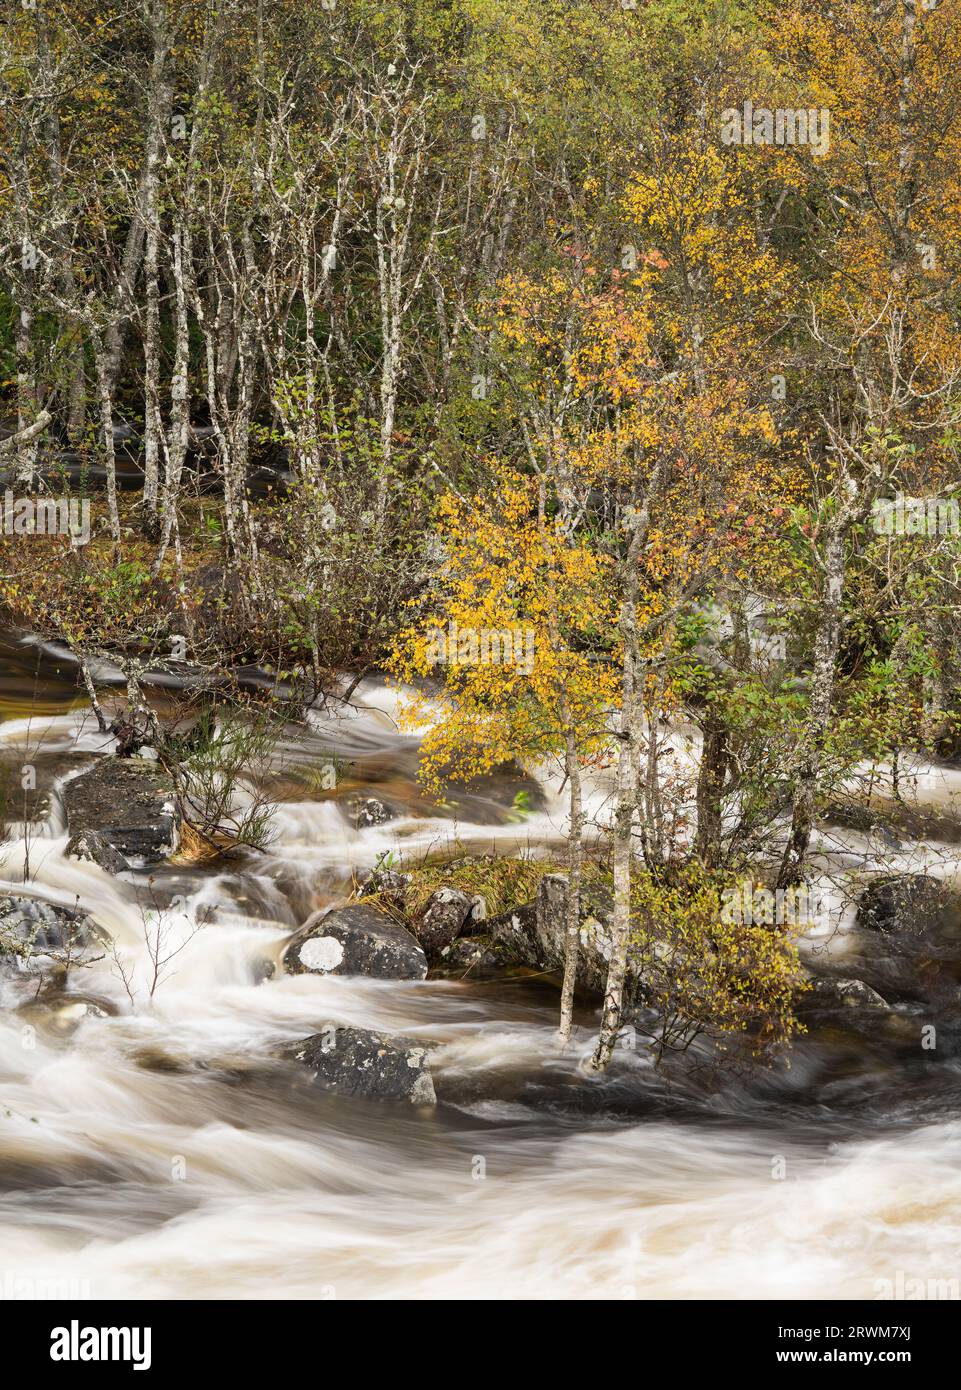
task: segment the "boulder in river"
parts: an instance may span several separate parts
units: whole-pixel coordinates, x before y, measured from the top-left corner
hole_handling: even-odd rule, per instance
[[[385,979],[424,979],[427,973],[427,962],[424,952],[412,934],[383,911],[372,904],[356,903],[313,915],[294,935],[286,948],[283,959],[286,970],[293,974],[360,975]]]
[[[567,876],[553,872],[542,878],[535,901],[486,921],[483,928],[503,950],[516,961],[536,969],[562,972],[564,967],[567,891]],[[605,985],[612,941],[611,926],[613,907],[611,895],[604,888],[586,884],[581,891],[577,984],[580,989],[593,993],[602,993]],[[628,997],[632,993],[635,977],[631,975],[628,982]]]
[[[45,753],[41,747],[32,753],[30,763],[33,775],[29,780],[33,784],[24,788],[9,774],[18,767],[17,763],[7,765],[7,788],[0,825],[5,821],[7,838],[21,838],[24,824],[48,821],[59,805],[58,790],[65,776],[91,766],[95,759],[93,754],[60,751]]]
[[[362,880],[358,890],[358,897],[378,895],[402,907],[411,881],[411,876],[396,869],[383,866],[379,861],[376,867]]]
[[[71,839],[93,832],[126,859],[155,862],[172,854],[178,845],[180,820],[172,784],[165,774],[154,765],[141,759],[101,758],[90,769],[64,783],[62,793]]]
[[[428,1050],[423,1044],[407,1039],[391,1037],[364,1029],[328,1025],[322,1031],[286,1048],[285,1054],[308,1068],[316,1085],[340,1094],[368,1099],[405,1101],[418,1105],[436,1105],[436,1096],[429,1066]]]
[[[99,833],[93,830],[86,830],[72,836],[64,851],[65,857],[94,863],[106,872],[113,874],[121,873],[129,867],[123,855]]]
[[[857,910],[857,926],[881,933],[918,936],[947,925],[953,916],[951,897],[944,885],[936,878],[922,874],[906,874],[883,877],[872,882],[861,896]]]
[[[386,823],[394,818],[394,813],[378,798],[352,798],[348,804],[351,822],[356,829],[366,829]]]
[[[888,1003],[878,991],[864,981],[856,978],[820,977],[813,980],[810,998],[811,1005],[818,1007],[835,1004],[851,1008],[869,1008],[890,1009]]]
[[[460,936],[472,918],[475,905],[473,897],[456,888],[442,887],[433,892],[422,910],[414,920],[413,926],[416,936],[428,954],[435,955],[447,947]]]
[[[434,963],[439,967],[463,975],[469,972],[473,975],[489,971],[510,963],[503,948],[498,946],[489,935],[473,935],[460,937],[439,952]]]
[[[11,895],[0,898],[0,953],[24,962],[33,956],[65,952],[78,953],[99,936],[98,930],[87,914],[27,896]]]

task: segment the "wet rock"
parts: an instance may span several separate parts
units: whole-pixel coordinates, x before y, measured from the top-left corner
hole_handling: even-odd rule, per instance
[[[179,817],[172,785],[166,775],[152,764],[141,759],[105,758],[64,785],[62,792],[71,839],[92,831],[127,859],[155,862],[173,853],[179,842]]]
[[[451,944],[462,933],[473,913],[474,899],[457,888],[444,887],[434,891],[422,911],[413,922],[414,932],[427,953],[435,955]]]
[[[26,788],[22,787],[23,773],[23,758],[4,758],[0,767],[7,783],[0,821],[5,819],[8,838],[21,838],[23,824],[43,822],[56,813],[58,805],[57,789],[66,775],[91,766],[96,760],[92,754],[57,751],[46,753],[39,749],[30,756],[32,775]]]
[[[402,906],[411,880],[409,875],[392,868],[377,866],[362,881],[357,894],[361,898],[375,894],[383,896]]]
[[[266,983],[273,979],[276,973],[276,965],[274,961],[266,958],[256,961],[253,968],[253,973],[254,983],[258,985]]]
[[[537,904],[532,901],[490,918],[485,923],[486,930],[494,940],[498,942],[509,956],[522,960],[534,950]]]
[[[50,955],[80,957],[89,946],[102,943],[103,934],[87,914],[24,896],[12,895],[0,898],[0,965],[8,972],[37,971],[39,958],[48,959]],[[43,971],[47,968],[42,964],[38,967]]]
[[[71,946],[85,944],[89,940],[91,923],[86,914],[57,906],[25,896],[10,896],[0,899],[0,931],[7,940],[33,946],[38,951],[61,951]]]
[[[862,980],[854,978],[822,978],[813,981],[810,996],[811,1003],[816,1005],[834,1003],[853,1008],[879,1008],[887,1010],[890,1006],[878,991]]]
[[[516,961],[536,969],[562,972],[564,967],[567,891],[567,877],[562,874],[547,874],[541,881],[535,901],[492,919],[485,925],[494,940]],[[577,987],[591,993],[603,993],[611,950],[613,905],[611,895],[605,890],[594,885],[586,885],[581,892]],[[627,989],[628,1003],[639,983],[636,972],[630,972]]]
[[[118,874],[127,870],[129,866],[124,856],[97,831],[87,830],[73,836],[68,842],[64,852],[66,857],[95,863],[107,873]]]
[[[359,975],[387,979],[424,979],[427,973],[427,961],[423,950],[411,933],[373,904],[358,903],[347,905],[329,912],[314,914],[292,938],[285,950],[283,960],[286,970],[293,974],[311,973],[325,975]]]
[[[817,822],[825,826],[839,826],[868,834],[877,824],[877,813],[870,808],[856,803],[832,802],[825,806]]]
[[[405,1101],[418,1105],[436,1105],[436,1096],[429,1065],[428,1049],[422,1044],[361,1029],[328,1025],[322,1031],[284,1049],[284,1054],[308,1068],[316,1085],[343,1095],[383,1101]]]
[[[839,826],[866,834],[874,846],[884,850],[899,850],[902,846],[902,842],[889,824],[887,815],[878,810],[855,803],[848,804],[837,802],[827,806],[819,820],[820,824],[826,826]]]
[[[85,1020],[106,1018],[116,1010],[100,1002],[62,995],[58,997],[52,994],[49,998],[39,1001],[32,1001],[18,1009],[18,1015],[30,1025],[53,1037],[71,1036]]]
[[[905,874],[879,879],[870,884],[859,900],[856,919],[858,927],[885,934],[895,933],[918,936],[948,925],[951,919],[951,897],[941,882],[931,876],[920,874]]]
[[[374,798],[368,798],[364,799],[352,798],[348,803],[351,822],[356,829],[364,829],[387,823],[394,818],[394,814],[381,800]]]
[[[445,792],[445,799],[458,818],[475,824],[494,825],[509,823],[522,824],[530,814],[543,810],[547,804],[543,790],[535,779],[531,778],[515,761],[500,765],[495,771],[471,779],[470,788],[449,787]]]
[[[441,970],[448,969],[461,975],[469,970],[473,973],[483,972],[501,967],[508,963],[503,947],[498,946],[489,935],[461,936],[440,951],[436,959],[436,964]]]

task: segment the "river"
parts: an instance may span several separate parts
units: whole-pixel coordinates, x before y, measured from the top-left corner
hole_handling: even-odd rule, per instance
[[[98,1298],[571,1298],[877,1298],[903,1280],[958,1280],[961,1245],[961,1052],[956,1021],[960,944],[952,938],[940,955],[937,1049],[924,1052],[916,1039],[926,1011],[908,1007],[882,1025],[836,1019],[799,1039],[788,1064],[740,1078],[678,1067],[659,1075],[641,1048],[621,1050],[608,1077],[591,1081],[579,1068],[597,1019],[581,1010],[576,1045],[564,1054],[555,1045],[557,987],[533,976],[394,982],[265,972],[308,911],[344,896],[379,854],[546,845],[558,839],[563,813],[552,789],[524,820],[507,820],[496,786],[446,807],[426,807],[413,784],[417,739],[396,729],[396,695],[371,681],[360,687],[357,710],[316,716],[314,731],[291,751],[303,765],[334,754],[350,763],[353,782],[402,800],[408,811],[383,827],[354,830],[340,800],[319,794],[282,803],[269,852],[227,867],[175,868],[118,879],[62,856],[66,840],[55,780],[104,742],[48,661],[38,684],[24,676],[22,652],[0,678],[0,749],[5,767],[45,766],[55,786],[43,819],[0,849],[0,876],[8,889],[22,883],[26,848],[32,891],[66,905],[78,900],[113,936],[134,986],[131,1002],[111,958],[76,972],[56,1008],[25,999],[21,981],[0,983],[0,1284],[8,1297],[51,1289]],[[439,1105],[432,1111],[351,1101],[314,1090],[274,1051],[332,1021],[432,1039]],[[159,910],[180,951],[153,997],[148,997],[145,926]],[[957,873],[956,844],[907,845],[898,862],[937,862],[944,877]],[[855,960],[863,946],[849,929],[838,946]],[[864,850],[853,832],[835,854]]]

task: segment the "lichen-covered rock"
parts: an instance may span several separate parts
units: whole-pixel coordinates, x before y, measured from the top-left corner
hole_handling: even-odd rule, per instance
[[[435,963],[439,968],[464,973],[469,970],[473,973],[483,972],[503,966],[509,962],[504,948],[498,946],[489,935],[461,936],[439,952]]]
[[[0,898],[0,951],[9,959],[24,966],[31,958],[51,953],[80,952],[99,936],[98,930],[86,914],[25,896],[13,895]]]
[[[436,1105],[436,1096],[429,1066],[428,1050],[422,1043],[355,1028],[327,1025],[322,1031],[284,1049],[285,1055],[307,1067],[317,1085],[344,1095],[368,1099],[405,1101],[418,1105]]]
[[[462,933],[473,913],[475,899],[458,889],[445,887],[433,891],[424,908],[414,920],[413,927],[418,939],[428,954],[435,955],[451,944]]]
[[[358,897],[364,897],[376,894],[386,898],[402,906],[411,881],[411,876],[395,869],[378,865],[361,882],[358,892]]]
[[[130,867],[123,855],[99,833],[93,830],[87,830],[71,837],[64,851],[65,857],[94,863],[106,872],[117,875]]]
[[[359,903],[315,914],[292,937],[285,950],[283,959],[286,970],[295,974],[310,973],[324,975],[360,975],[386,979],[424,979],[427,973],[427,962],[424,952],[410,932],[372,904]]]
[[[153,764],[142,759],[102,758],[93,767],[64,783],[62,793],[71,840],[93,832],[126,859],[155,862],[173,853],[179,842],[179,815],[172,786],[166,775]]]
[[[365,829],[389,822],[393,818],[394,814],[383,802],[376,798],[354,798],[348,803],[352,825],[358,829]]]
[[[484,926],[495,941],[515,960],[539,970],[563,971],[565,953],[567,878],[562,874],[547,874],[541,881],[535,901],[489,920]],[[602,993],[605,985],[612,940],[611,923],[613,908],[611,895],[601,888],[587,884],[581,892],[577,984],[579,989],[592,993]],[[629,958],[628,1001],[638,982]]]
[[[953,915],[951,896],[940,880],[924,874],[907,874],[884,877],[871,883],[860,898],[857,911],[857,926],[885,934],[894,933],[917,936],[947,925]]]

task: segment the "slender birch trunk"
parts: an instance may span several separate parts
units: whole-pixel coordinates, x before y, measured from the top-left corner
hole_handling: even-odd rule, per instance
[[[159,395],[160,353],[160,178],[165,126],[172,106],[172,90],[168,69],[171,39],[166,0],[146,0],[147,17],[153,48],[147,111],[147,133],[143,190],[143,216],[146,246],[144,259],[145,289],[144,358],[145,368],[145,445],[143,501],[147,533],[155,534],[158,522],[159,467],[162,428]]]
[[[563,1042],[569,1040],[572,1032],[574,999],[579,951],[581,882],[582,876],[584,811],[581,774],[577,751],[576,731],[570,725],[569,710],[566,717],[562,709],[562,716],[567,724],[565,744],[565,770],[569,788],[569,803],[570,823],[567,840],[568,856],[568,885],[566,901],[564,970],[561,993],[559,1035]]]
[[[808,717],[798,757],[798,769],[792,803],[791,827],[778,878],[778,886],[785,887],[798,881],[808,849],[815,816],[817,790],[822,768],[824,745],[831,718],[838,651],[840,646],[845,573],[845,544],[850,518],[844,510],[832,520],[825,544],[824,565],[824,584],[812,673]]]
[[[120,543],[120,525],[117,494],[116,465],[113,431],[113,398],[109,350],[99,326],[92,327],[93,348],[100,419],[101,444],[106,474],[108,509],[111,534],[115,543]]]
[[[172,237],[172,270],[175,292],[175,338],[174,361],[171,382],[171,407],[169,435],[164,448],[164,484],[161,514],[161,535],[154,567],[155,574],[159,571],[173,536],[179,536],[178,519],[178,505],[182,472],[187,450],[189,429],[189,327],[187,293],[187,279],[190,254],[189,233],[183,224],[175,226]]]
[[[621,707],[619,715],[617,781],[613,841],[613,907],[611,952],[598,1041],[590,1064],[594,1071],[604,1070],[612,1059],[621,1023],[631,930],[632,832],[638,794],[637,771],[634,747],[636,733],[635,712],[638,689],[638,644],[637,637],[638,563],[643,535],[648,527],[646,510],[631,517],[630,539],[625,560],[621,610],[619,624],[623,650]]]
[[[94,681],[85,655],[81,652],[78,657],[80,671],[91,706],[97,721],[100,732],[106,734],[108,730],[108,725],[101,705],[98,698]]]
[[[33,333],[34,317],[32,292],[23,282],[15,309],[16,317],[15,346],[17,369],[17,437],[19,442],[17,452],[16,480],[19,487],[32,488],[36,475],[38,451],[37,433],[30,428],[36,419],[39,405],[34,352]]]

